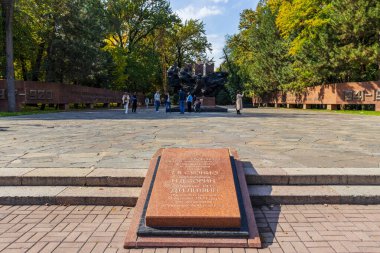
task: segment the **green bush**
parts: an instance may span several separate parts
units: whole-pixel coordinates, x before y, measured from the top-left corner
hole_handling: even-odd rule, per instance
[[[228,105],[232,103],[231,98],[228,92],[224,90],[221,90],[216,96],[216,104],[219,105]]]

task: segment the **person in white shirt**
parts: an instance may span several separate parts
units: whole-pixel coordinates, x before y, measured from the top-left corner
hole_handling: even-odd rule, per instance
[[[243,102],[244,92],[243,94],[239,91],[238,90],[236,97],[236,110],[238,115],[242,114],[241,113],[242,108],[243,110]]]
[[[149,99],[147,96],[145,99],[146,109],[150,108],[149,107]]]
[[[160,99],[160,95],[159,91],[157,91],[154,96],[155,109],[157,113],[158,112],[159,112],[160,103],[161,103]]]
[[[125,110],[125,114],[128,114],[128,110],[129,106],[130,98],[129,94],[126,92],[125,92],[122,98],[122,100]]]

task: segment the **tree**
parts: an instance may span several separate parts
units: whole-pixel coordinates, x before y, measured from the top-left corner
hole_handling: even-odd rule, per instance
[[[181,68],[186,63],[192,63],[198,60],[205,60],[206,54],[207,49],[211,51],[211,44],[207,40],[207,38],[203,22],[198,20],[194,20],[187,20],[184,24],[180,23],[174,25],[172,33],[170,35],[170,40],[173,45],[174,52],[177,66]]]
[[[6,79],[7,85],[8,107],[8,111],[12,112],[16,112],[16,106],[15,83],[14,72],[13,39],[13,22],[14,4],[14,0],[2,0],[1,4],[2,4],[3,17],[5,21],[5,25],[6,57]]]
[[[110,53],[117,64],[114,74],[116,77],[115,87],[119,89],[124,89],[128,87],[127,83],[132,84],[138,80],[131,80],[132,76],[136,76],[136,65],[129,65],[128,62],[133,63],[137,63],[132,59],[136,59],[136,50],[140,53],[143,51],[140,45],[146,43],[144,40],[148,40],[159,30],[165,29],[178,19],[171,11],[169,3],[165,0],[152,1],[148,0],[108,0],[105,5],[109,29],[109,32],[105,40],[106,44],[104,50]],[[146,68],[142,70],[150,72]]]
[[[256,11],[250,10],[246,10],[242,12],[239,28],[239,33],[233,36],[228,39],[225,59],[232,75],[230,75],[230,83],[238,80],[242,80],[245,90],[261,94],[278,91],[280,89],[291,80],[292,76],[290,65],[291,60],[287,53],[289,48],[288,42],[281,37],[275,23],[276,17],[276,13],[267,6],[265,1],[261,1],[257,7]],[[236,69],[241,78],[235,78]],[[239,86],[235,88],[241,89]]]
[[[335,67],[338,80],[345,81],[355,81],[380,80],[380,2],[375,0],[359,0],[355,1],[345,0],[332,0],[331,11],[331,33],[333,33],[335,38],[333,47],[332,62]]]
[[[120,90],[127,89],[138,91],[147,92],[159,87],[166,87],[166,72],[169,66],[177,61],[177,51],[174,43],[176,26],[181,26],[180,33],[193,29],[195,34],[187,33],[188,37],[184,36],[183,49],[181,54],[184,61],[196,59],[205,55],[206,49],[199,44],[209,47],[202,22],[192,21],[190,26],[182,25],[181,20],[172,11],[168,0],[20,0],[16,0],[14,4],[13,34],[14,42],[14,75],[16,79],[39,81],[58,82],[116,89]],[[0,51],[5,53],[5,22],[0,24],[0,47],[4,49]],[[4,77],[5,61],[5,56],[0,55],[0,76]],[[6,13],[5,8],[0,8],[5,18]],[[2,5],[9,0],[2,0]]]

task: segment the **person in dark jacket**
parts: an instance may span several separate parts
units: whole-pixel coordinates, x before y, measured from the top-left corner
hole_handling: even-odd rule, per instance
[[[186,96],[185,92],[181,89],[180,88],[179,95],[179,101],[180,113],[183,114],[184,114],[185,108],[185,104]]]
[[[170,112],[171,114],[171,100],[169,92],[166,92],[165,99],[166,113]]]
[[[188,94],[187,100],[186,98],[188,111],[189,113],[193,110],[192,109],[193,98],[190,92]]]
[[[132,113],[136,113],[137,107],[137,98],[136,91],[132,96]]]

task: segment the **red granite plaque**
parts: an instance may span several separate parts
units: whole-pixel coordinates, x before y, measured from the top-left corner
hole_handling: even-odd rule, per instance
[[[230,156],[229,149],[164,149],[162,154],[148,206],[146,214],[146,225],[152,227],[189,227],[212,228],[239,228],[241,225],[241,219]]]

